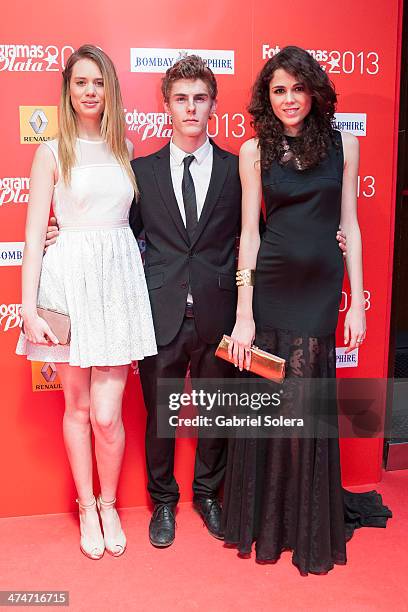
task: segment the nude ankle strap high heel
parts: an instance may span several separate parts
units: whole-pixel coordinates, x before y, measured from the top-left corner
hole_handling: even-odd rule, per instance
[[[99,509],[103,527],[105,547],[107,552],[113,556],[117,557],[122,555],[125,551],[127,542],[126,541],[126,537],[121,526],[119,533],[113,536],[108,532],[112,530],[111,526],[107,529],[104,522],[102,509],[112,508],[116,517],[116,519],[120,526],[120,519],[115,506],[116,498],[109,502],[104,501],[100,495],[98,496],[97,503]]]
[[[85,505],[80,503],[79,499],[75,499],[79,507],[80,529],[80,548],[82,553],[87,557],[94,560],[98,560],[102,558],[105,548],[104,539],[102,533],[96,536],[91,537],[84,532],[82,517],[85,512],[93,508],[96,510],[96,501],[94,496],[92,503]]]

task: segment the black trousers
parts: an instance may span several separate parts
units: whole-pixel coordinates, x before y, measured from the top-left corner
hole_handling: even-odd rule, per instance
[[[231,378],[235,376],[235,368],[228,363],[218,358],[214,354],[217,345],[207,344],[200,339],[197,332],[194,318],[185,318],[177,335],[171,343],[165,346],[158,347],[158,354],[139,361],[139,369],[145,404],[147,409],[146,444],[146,456],[148,480],[148,489],[153,503],[177,504],[179,497],[179,489],[174,474],[174,461],[175,439],[158,437],[157,432],[158,409],[157,396],[157,386],[159,378],[176,378],[181,380],[180,388],[175,392],[183,392],[183,381],[190,365],[190,373],[193,389],[195,385],[195,379],[206,378]],[[225,439],[217,438],[199,438],[197,442],[193,487],[194,497],[215,497],[225,474],[227,445]]]

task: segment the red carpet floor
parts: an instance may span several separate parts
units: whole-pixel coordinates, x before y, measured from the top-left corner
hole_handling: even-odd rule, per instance
[[[70,610],[112,611],[119,610],[150,611],[186,611],[203,610],[210,612],[250,610],[333,611],[345,612],[387,610],[408,611],[408,471],[386,472],[382,482],[375,486],[394,513],[386,529],[362,529],[356,532],[348,547],[348,562],[346,566],[337,566],[328,575],[301,577],[290,561],[290,553],[284,553],[277,565],[258,565],[252,559],[239,559],[235,550],[226,548],[217,540],[209,536],[200,519],[189,503],[181,504],[177,516],[178,525],[175,544],[168,549],[156,550],[148,543],[147,530],[150,513],[146,508],[125,509],[121,511],[122,521],[128,537],[128,548],[124,556],[116,559],[106,554],[101,561],[88,560],[79,552],[77,519],[70,514],[0,519],[0,590],[68,590],[70,594]],[[355,487],[356,492],[374,487]]]

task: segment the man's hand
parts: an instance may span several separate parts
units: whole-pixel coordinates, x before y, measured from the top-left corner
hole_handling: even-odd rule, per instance
[[[336,238],[339,244],[339,248],[340,248],[344,257],[347,255],[347,243],[346,236],[340,226],[338,232],[337,230]]]
[[[49,246],[55,244],[59,234],[59,230],[56,219],[55,217],[51,217],[49,222],[50,224],[47,228],[46,238],[45,243],[44,251],[46,251]]]

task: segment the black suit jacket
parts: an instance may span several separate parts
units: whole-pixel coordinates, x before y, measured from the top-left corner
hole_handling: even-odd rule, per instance
[[[220,340],[223,333],[230,333],[235,322],[236,300],[235,272],[236,268],[236,242],[240,227],[241,193],[237,157],[213,144],[213,169],[206,198],[193,240],[190,244],[173,189],[170,168],[170,144],[151,155],[134,159],[132,163],[140,193],[139,199],[133,202],[130,212],[130,224],[136,238],[144,228],[146,241],[145,270],[158,346],[165,346],[173,340],[180,328],[183,320],[189,284],[193,296],[196,325],[200,338],[208,343],[215,343]]]

